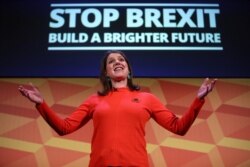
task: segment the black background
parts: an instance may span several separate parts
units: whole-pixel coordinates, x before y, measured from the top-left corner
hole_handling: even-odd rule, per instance
[[[50,4],[54,1],[43,0],[37,1],[25,0],[23,1],[12,1],[4,2],[1,6],[1,40],[0,63],[0,77],[94,77],[99,76],[99,65],[105,51],[48,51],[48,31]],[[223,51],[124,51],[132,64],[135,77],[240,77],[250,77],[249,52],[250,47],[249,42],[249,6],[250,2],[248,0],[232,1],[218,1],[220,0],[200,1],[195,0],[189,1],[165,1],[155,0],[151,3],[220,3],[220,17],[218,21],[219,33],[221,31]],[[58,1],[54,3],[104,3],[101,1],[79,1],[75,0],[67,1]],[[104,1],[113,3],[115,2],[120,3],[119,1]],[[123,1],[123,3],[130,3],[130,1]],[[141,3],[144,1],[135,1]]]

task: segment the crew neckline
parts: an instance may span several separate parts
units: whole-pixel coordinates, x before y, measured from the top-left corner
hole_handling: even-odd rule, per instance
[[[129,88],[127,87],[123,87],[119,88],[113,88],[113,91],[116,92],[122,92],[129,91]]]

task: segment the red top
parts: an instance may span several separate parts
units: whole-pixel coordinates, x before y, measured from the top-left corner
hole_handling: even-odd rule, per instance
[[[104,96],[92,95],[85,101],[71,114],[65,119],[61,119],[49,108],[45,102],[37,106],[38,110],[43,117],[59,135],[64,135],[73,132],[85,124],[88,120],[93,119],[94,129],[92,140],[90,167],[111,166],[133,166],[148,167],[148,159],[146,150],[145,131],[145,124],[151,117],[159,124],[168,130],[176,134],[183,135],[187,132],[189,128],[194,121],[201,108],[205,101],[196,98],[186,113],[180,118],[178,118],[170,111],[152,94],[138,91],[131,91],[126,88],[120,88]]]

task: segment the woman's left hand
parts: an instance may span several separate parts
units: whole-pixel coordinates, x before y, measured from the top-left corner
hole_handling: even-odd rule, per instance
[[[201,86],[198,91],[198,95],[197,93],[198,98],[203,99],[205,97],[212,91],[217,80],[218,79],[214,79],[210,80],[209,78],[206,78],[203,82]]]

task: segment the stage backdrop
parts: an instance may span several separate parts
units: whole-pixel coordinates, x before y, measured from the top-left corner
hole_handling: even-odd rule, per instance
[[[58,136],[47,124],[35,109],[34,105],[18,93],[18,85],[31,82],[39,88],[50,107],[63,118],[67,116],[89,96],[97,91],[100,86],[97,78],[51,78],[47,79],[43,78],[11,78],[6,79],[2,78],[0,82],[0,163],[0,167],[18,167],[22,166],[41,167],[72,167],[87,166],[89,159],[91,138],[93,130],[92,121],[88,122],[84,127],[73,133],[62,137]],[[152,167],[244,167],[250,166],[250,105],[249,101],[250,97],[250,79],[219,79],[213,92],[206,98],[206,102],[201,112],[186,136],[181,137],[173,134],[165,130],[152,120],[147,123],[146,130],[147,149],[150,165]],[[196,79],[174,79],[160,78],[156,79],[146,78],[135,79],[135,83],[141,85],[143,90],[154,94],[171,110],[180,117],[192,102],[203,79],[198,78]]]
[[[250,77],[249,54],[249,12],[250,0],[229,1],[209,0],[192,0],[170,1],[164,2],[160,0],[139,1],[127,0],[123,1],[111,0],[103,2],[99,0],[62,0],[58,1],[44,0],[25,0],[21,1],[6,1],[1,7],[1,23],[0,76],[5,77],[95,77],[99,75],[99,62],[107,50],[123,50],[132,62],[135,76],[140,77],[237,77]]]

